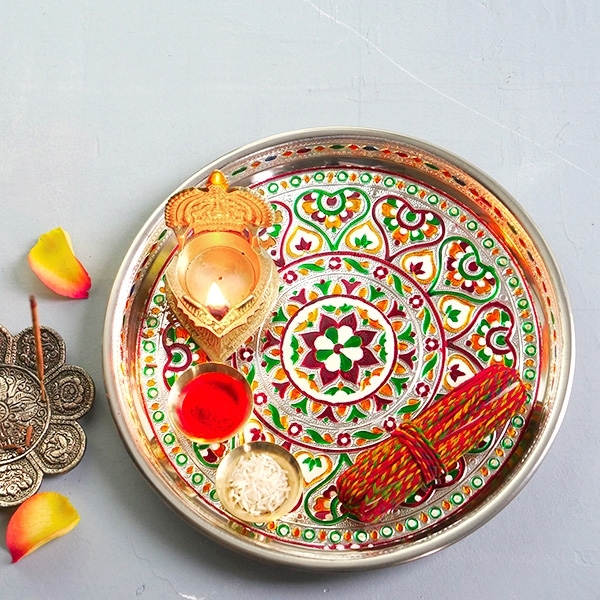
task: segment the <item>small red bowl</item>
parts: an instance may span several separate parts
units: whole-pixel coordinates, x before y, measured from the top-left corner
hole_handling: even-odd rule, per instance
[[[168,409],[172,422],[179,431],[189,439],[202,444],[211,444],[225,441],[236,435],[248,421],[253,409],[253,397],[251,389],[246,379],[239,371],[225,364],[209,362],[189,368],[181,374],[171,389],[168,398]]]

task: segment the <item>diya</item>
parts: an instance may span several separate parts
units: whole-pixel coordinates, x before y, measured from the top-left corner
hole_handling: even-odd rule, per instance
[[[263,199],[249,189],[237,188],[229,190],[226,178],[220,171],[214,171],[208,180],[207,189],[187,188],[171,197],[165,208],[165,223],[175,232],[178,243],[177,253],[166,270],[166,296],[173,313],[212,360],[222,362],[232,354],[266,318],[275,303],[280,281],[275,264],[260,248],[257,236],[259,230],[273,224],[273,213]]]

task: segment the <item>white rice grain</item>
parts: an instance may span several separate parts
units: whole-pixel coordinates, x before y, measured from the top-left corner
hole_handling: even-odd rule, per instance
[[[264,454],[248,454],[240,459],[237,463],[231,474],[229,482],[229,490],[230,498],[248,513],[254,516],[261,516],[275,511],[284,503],[290,492],[290,488],[287,473],[271,456]]]

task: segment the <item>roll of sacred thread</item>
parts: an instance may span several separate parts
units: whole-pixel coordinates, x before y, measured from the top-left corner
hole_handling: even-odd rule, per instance
[[[398,505],[419,489],[444,476],[462,456],[477,445],[484,437],[504,427],[510,418],[517,413],[526,400],[527,391],[517,371],[502,365],[494,365],[483,370],[435,402],[412,421],[401,424],[388,439],[359,455],[354,465],[342,473],[337,479],[338,497],[345,510],[364,522],[372,522]]]

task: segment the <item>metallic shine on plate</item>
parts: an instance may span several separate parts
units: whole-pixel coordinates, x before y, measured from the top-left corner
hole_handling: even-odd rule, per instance
[[[426,555],[459,540],[492,518],[522,489],[547,453],[566,411],[574,364],[573,324],[563,280],[548,247],[530,218],[506,191],[478,169],[446,151],[405,136],[368,129],[336,128],[299,131],[259,141],[218,159],[187,180],[181,187],[202,186],[216,168],[225,174],[231,186],[251,187],[275,208],[275,225],[260,234],[260,242],[276,263],[283,283],[275,310],[260,329],[229,360],[245,376],[254,394],[254,411],[243,431],[227,443],[202,446],[183,437],[171,423],[167,408],[168,390],[186,368],[204,362],[205,356],[172,314],[165,299],[164,272],[174,253],[176,239],[164,225],[164,204],[158,207],[135,240],[118,273],[108,306],[104,340],[105,381],[113,416],[126,448],[155,491],[192,526],[232,550],[272,563],[317,570],[360,570],[400,563]],[[447,391],[493,362],[516,367],[530,392],[527,404],[497,436],[489,436],[463,457],[445,478],[420,491],[374,525],[359,523],[346,516],[336,497],[336,476],[353,462],[358,453],[386,438],[394,427],[422,411],[434,397]],[[271,441],[288,449],[300,466],[303,482],[302,500],[291,513],[266,524],[244,523],[221,507],[215,488],[216,467],[235,448],[254,441]],[[509,534],[518,540],[525,533],[516,529]]]

